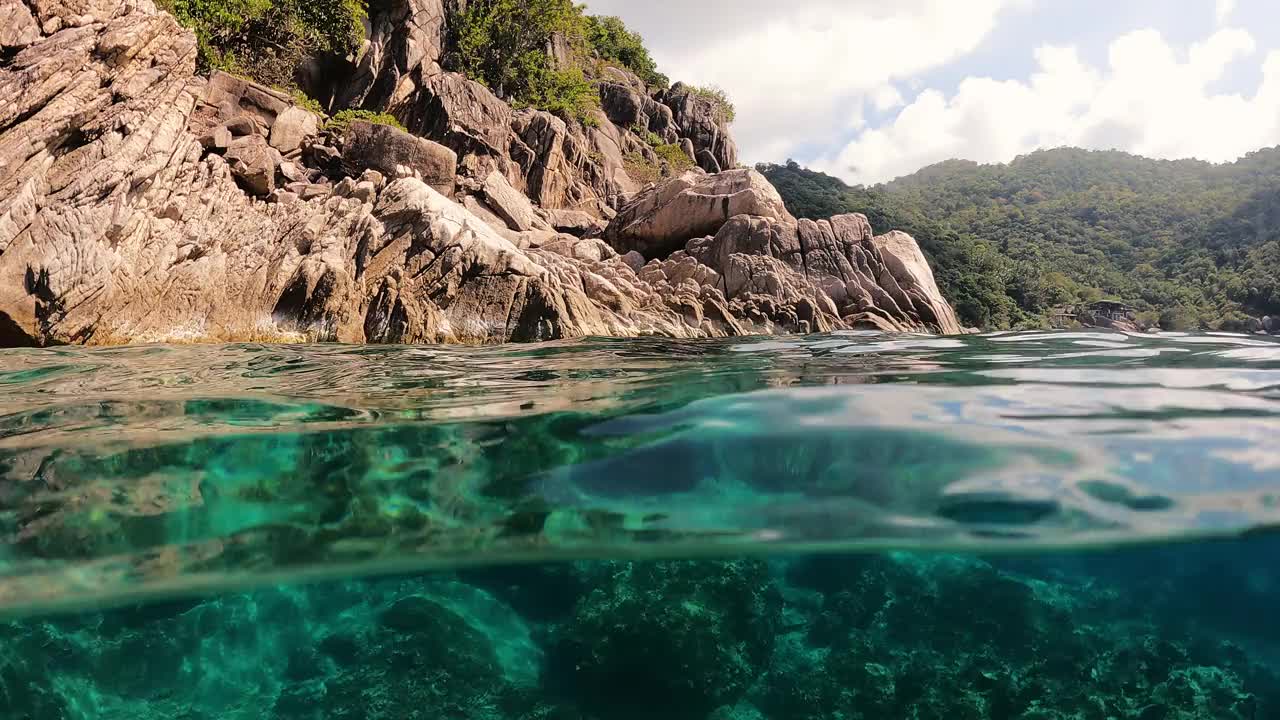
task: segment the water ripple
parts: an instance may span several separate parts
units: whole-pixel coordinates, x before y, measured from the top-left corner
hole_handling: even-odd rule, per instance
[[[823,336],[702,342],[603,339],[508,347],[194,346],[6,351],[0,362],[0,609],[117,601],[145,595],[321,576],[575,557],[663,556],[884,547],[1008,551],[1232,535],[1278,525],[1280,498],[1280,344],[1270,338],[1216,334],[1002,333],[956,338],[848,332]]]

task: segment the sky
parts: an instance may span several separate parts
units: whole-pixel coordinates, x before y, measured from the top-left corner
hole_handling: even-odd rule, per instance
[[[744,163],[794,161],[859,184],[884,182],[949,158],[1002,163],[1036,149],[1066,146],[1120,150],[1163,159],[1193,158],[1226,163],[1254,150],[1280,144],[1280,0],[786,0],[586,0],[590,13],[616,15],[641,34],[661,67],[673,80],[722,86],[738,107],[734,130]]]

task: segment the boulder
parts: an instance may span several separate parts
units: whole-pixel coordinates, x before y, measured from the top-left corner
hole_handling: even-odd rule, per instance
[[[618,83],[605,82],[598,85],[602,108],[610,121],[618,127],[653,133],[665,142],[672,143],[679,139],[671,108],[655,100],[632,86]]]
[[[228,127],[220,126],[213,129],[202,137],[200,140],[201,145],[207,150],[214,152],[221,152],[226,150],[232,143],[234,137]]]
[[[291,96],[246,79],[234,76],[221,71],[215,71],[204,85],[198,99],[198,108],[189,121],[190,128],[198,135],[208,130],[210,126],[222,123],[241,116],[249,116],[256,122],[253,128],[240,131],[240,127],[228,125],[234,134],[240,135],[252,132],[268,132],[280,114],[295,106]]]
[[[230,143],[224,156],[235,178],[252,194],[264,197],[269,195],[275,190],[275,179],[278,163],[272,149],[260,135],[255,134],[237,138]]]
[[[942,334],[961,334],[962,330],[952,308],[943,297],[936,284],[933,272],[916,241],[908,234],[898,231],[893,232],[873,238],[873,244],[883,260],[888,275],[894,280],[887,284],[887,278],[881,277],[881,284],[898,285],[911,300],[910,304],[920,312],[924,320],[935,325]]]
[[[558,209],[545,211],[548,223],[556,231],[580,237],[599,237],[604,231],[606,224],[600,219],[586,212],[575,210]]]
[[[294,106],[284,110],[276,119],[270,130],[269,143],[282,153],[289,154],[301,148],[304,140],[318,134],[320,127],[320,118],[313,113],[298,107]]]
[[[443,73],[428,78],[417,93],[415,102],[402,113],[402,122],[413,132],[446,145],[462,156],[474,154],[505,157],[510,146],[512,114],[511,108],[482,85],[456,73]]]
[[[41,38],[41,32],[38,24],[25,3],[14,0],[4,0],[0,5],[0,50],[12,48],[23,48],[35,42]]]
[[[365,170],[375,170],[391,178],[417,177],[444,195],[452,194],[455,184],[457,157],[454,151],[430,140],[417,137],[395,127],[363,121],[356,121],[351,124],[344,137],[343,164],[349,174],[356,175]]]
[[[538,216],[532,204],[526,196],[513,188],[503,175],[495,171],[489,174],[484,181],[483,188],[486,204],[490,208],[500,217],[510,229],[519,232],[531,230],[551,230],[550,226]]]
[[[692,171],[671,179],[640,194],[620,211],[607,228],[604,238],[620,253],[636,250],[649,259],[662,258],[683,247],[691,239],[717,233],[729,219],[738,215],[748,215],[794,221],[777,192],[762,175],[752,169],[739,169],[713,175]]]
[[[235,137],[260,134],[262,130],[261,122],[251,115],[242,113],[234,116],[226,120],[222,128]]]

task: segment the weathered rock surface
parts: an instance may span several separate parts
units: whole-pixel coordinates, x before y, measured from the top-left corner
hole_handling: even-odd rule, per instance
[[[288,154],[300,149],[304,140],[319,133],[320,120],[315,114],[298,107],[289,107],[280,113],[271,127],[269,141],[272,146],[282,153]]]
[[[740,215],[750,215],[794,221],[776,190],[754,169],[740,169],[712,175],[691,171],[642,193],[612,220],[605,234],[606,239],[620,252],[637,251],[649,259],[664,257],[681,248],[692,238],[716,233],[730,218]]]
[[[343,162],[349,172],[355,174],[372,169],[392,178],[416,177],[443,194],[452,194],[455,182],[457,157],[453,151],[437,143],[413,135],[394,127],[357,120],[351,124],[344,137]]]
[[[695,149],[695,156],[700,167],[707,172],[718,172],[735,168],[738,163],[738,152],[737,147],[728,129],[729,122],[715,102],[680,83],[676,83],[666,94],[665,103],[671,108],[674,123],[678,126],[680,135],[690,139]]]
[[[538,216],[532,204],[526,196],[513,188],[503,175],[495,171],[486,178],[482,187],[487,205],[505,222],[506,226],[515,231],[550,230],[550,226]]]
[[[397,109],[413,102],[416,91],[424,85],[426,79],[441,72],[439,61],[443,53],[447,18],[444,0],[391,0],[371,5],[369,15],[369,33],[352,76],[336,91],[335,106],[342,107]]]
[[[195,77],[195,38],[146,0],[53,4],[23,0],[4,17],[16,18],[3,42],[27,43],[0,54],[0,344],[111,343],[183,339],[308,338],[363,342],[500,342],[596,335],[726,336],[752,332],[804,331],[851,326],[867,313],[898,329],[949,329],[930,279],[903,238],[884,243],[894,261],[876,247],[864,218],[807,225],[789,217],[773,189],[752,171],[685,175],[627,202],[624,179],[609,169],[639,141],[611,124],[589,131],[544,113],[525,110],[512,115],[505,153],[466,187],[487,199],[465,198],[475,212],[450,199],[456,168],[470,166],[451,149],[383,126],[354,123],[338,154],[280,94],[228,76]],[[367,89],[365,99],[387,93],[415,103],[436,61],[413,37],[435,37],[431,1],[391,4],[417,19],[408,41],[383,34],[380,59],[363,57],[370,67],[394,67]],[[547,210],[555,225],[591,234],[582,216],[611,217],[609,243],[557,233],[540,216]],[[505,190],[524,191],[542,206],[523,232],[493,226],[498,214],[524,217],[525,206]],[[497,170],[509,187],[488,190],[480,179]],[[33,38],[23,13],[41,21]]]

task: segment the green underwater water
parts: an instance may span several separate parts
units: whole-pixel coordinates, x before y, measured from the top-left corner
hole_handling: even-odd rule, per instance
[[[709,342],[606,340],[490,348],[295,346],[156,347],[0,351],[0,719],[162,718],[773,719],[960,718],[1198,720],[1280,718],[1280,541],[1273,533],[1280,510],[1280,343],[1261,336],[1033,332],[952,338],[844,333],[817,337]]]

